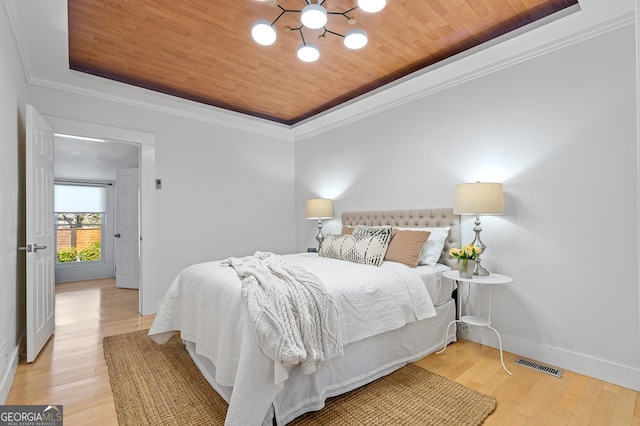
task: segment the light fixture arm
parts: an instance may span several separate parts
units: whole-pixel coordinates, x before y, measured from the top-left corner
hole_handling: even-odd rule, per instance
[[[304,37],[304,34],[302,30],[303,28],[303,26],[295,27],[297,28],[292,28],[287,26],[286,28],[285,26],[285,30],[290,31],[298,31],[300,35],[303,45],[307,45],[307,43]],[[326,29],[325,30],[326,32]]]
[[[327,14],[332,15],[340,15],[344,16],[347,20],[351,19],[347,14],[353,11],[359,7],[357,6],[354,7],[344,12],[337,12],[327,11]]]
[[[344,38],[345,36],[341,34],[330,30],[325,27],[322,36],[323,36],[327,33],[328,33]]]
[[[281,12],[278,16],[271,24],[272,26],[286,13],[301,13],[302,11],[303,10],[286,9],[281,6],[282,5],[277,4],[277,6],[280,10],[281,8]]]

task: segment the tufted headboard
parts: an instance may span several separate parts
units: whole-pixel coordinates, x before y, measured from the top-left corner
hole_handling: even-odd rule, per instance
[[[448,254],[449,249],[455,247],[459,247],[460,237],[460,221],[459,216],[453,214],[453,209],[431,209],[409,210],[380,211],[368,212],[343,212],[341,217],[343,226],[354,226],[358,225],[375,226],[381,226],[385,225],[403,227],[451,227],[450,231],[441,255],[439,262],[449,266],[453,269],[457,269],[459,261]]]

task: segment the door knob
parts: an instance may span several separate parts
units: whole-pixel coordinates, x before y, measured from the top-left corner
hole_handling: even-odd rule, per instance
[[[115,238],[120,238],[121,236],[121,234],[119,233],[117,233],[115,234],[114,235]]]
[[[33,249],[34,252],[37,252],[38,250],[42,250],[47,248],[46,244],[45,246],[40,246],[36,244],[34,244]]]

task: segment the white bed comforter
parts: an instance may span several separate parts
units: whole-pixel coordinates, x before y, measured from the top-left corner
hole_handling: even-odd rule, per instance
[[[260,425],[286,380],[289,370],[280,363],[269,359],[258,346],[254,328],[249,317],[246,297],[242,296],[241,281],[234,269],[222,266],[220,260],[189,266],[178,275],[165,296],[148,334],[158,343],[165,343],[175,330],[179,330],[182,338],[196,343],[197,353],[211,360],[216,368],[215,382],[222,386],[233,387],[226,419],[226,425]],[[398,263],[384,262],[380,268],[306,254],[282,256],[286,262],[302,267],[318,277],[324,284],[336,303],[341,324],[342,344],[346,344],[401,327],[407,323],[435,316],[435,309],[423,282],[414,270]]]

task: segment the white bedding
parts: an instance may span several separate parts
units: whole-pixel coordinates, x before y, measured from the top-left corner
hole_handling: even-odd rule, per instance
[[[452,280],[443,277],[441,273],[452,269],[448,266],[439,263],[434,266],[423,265],[415,268],[416,273],[418,274],[423,281],[435,307],[438,306],[451,300],[452,293],[456,288],[456,282]]]
[[[180,330],[182,339],[195,343],[196,353],[212,362],[215,367],[215,382],[222,387],[234,388],[232,392],[222,393],[229,403],[226,425],[252,425],[261,424],[290,375],[298,372],[270,359],[260,350],[248,315],[246,299],[242,297],[240,280],[234,269],[220,266],[220,262],[208,262],[187,267],[175,280],[166,295],[149,333],[159,344],[168,340],[174,330]],[[345,345],[399,328],[409,323],[435,316],[436,310],[427,290],[427,286],[416,270],[394,262],[384,262],[380,268],[305,254],[283,256],[286,261],[304,267],[321,280],[335,299],[342,326],[343,341]],[[285,412],[288,407],[276,407]]]

